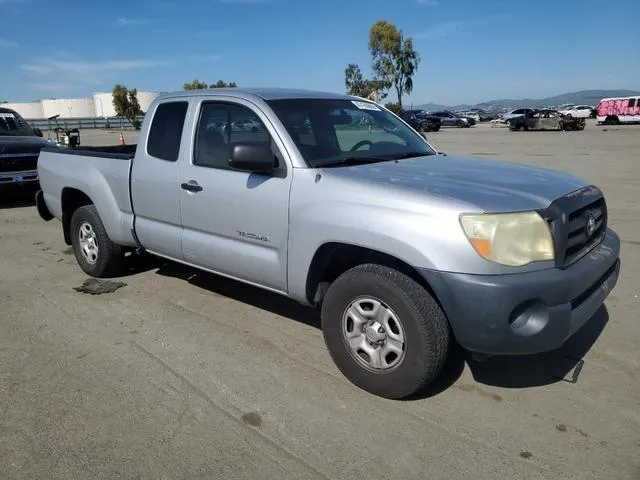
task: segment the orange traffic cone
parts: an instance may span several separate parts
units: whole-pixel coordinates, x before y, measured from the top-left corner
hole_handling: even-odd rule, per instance
[[[125,141],[124,137],[122,133],[120,133],[119,137],[119,141],[120,145],[125,145]]]

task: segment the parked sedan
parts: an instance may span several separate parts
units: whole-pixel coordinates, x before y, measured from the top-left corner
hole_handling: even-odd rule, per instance
[[[455,126],[460,128],[469,127],[475,125],[476,121],[474,119],[467,117],[463,117],[459,115],[449,111],[439,111],[430,113],[432,115],[440,118],[443,126]]]
[[[593,110],[591,106],[583,105],[578,105],[570,108],[559,111],[564,115],[571,117],[580,118],[586,118],[590,117]]]
[[[534,109],[530,108],[519,108],[510,111],[502,115],[502,119],[509,125],[509,120],[534,111]]]
[[[418,132],[433,132],[440,130],[441,124],[442,123],[440,118],[435,116],[426,114],[423,110],[408,110],[401,113],[400,117]]]
[[[527,131],[532,130],[553,130],[557,131],[568,130],[583,130],[585,127],[585,119],[566,116],[559,111],[547,109],[541,110],[534,110],[518,117],[511,118],[508,123],[510,130],[514,131],[519,130],[523,130]]]

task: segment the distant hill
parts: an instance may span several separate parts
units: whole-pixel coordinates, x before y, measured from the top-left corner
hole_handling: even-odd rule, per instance
[[[469,105],[465,104],[448,106],[431,103],[412,107],[416,109],[432,110],[430,111],[447,109],[452,110],[461,110],[475,107],[490,110],[496,110],[511,109],[521,107],[534,107],[557,106],[570,103],[573,104],[582,104],[595,106],[602,98],[611,97],[622,97],[636,95],[640,95],[640,91],[626,90],[584,90],[545,98],[533,99],[499,99],[482,102],[476,105]]]

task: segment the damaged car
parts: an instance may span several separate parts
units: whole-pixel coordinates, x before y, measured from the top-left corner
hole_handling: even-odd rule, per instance
[[[511,118],[506,122],[508,127],[511,131],[526,130],[541,131],[546,130],[561,131],[576,130],[584,130],[585,126],[585,119],[567,116],[556,110],[546,109],[536,109],[522,115]]]

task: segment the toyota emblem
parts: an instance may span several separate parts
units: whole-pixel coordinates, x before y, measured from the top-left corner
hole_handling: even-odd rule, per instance
[[[594,233],[596,230],[596,222],[595,217],[590,212],[587,217],[586,230],[587,237],[591,237]]]

